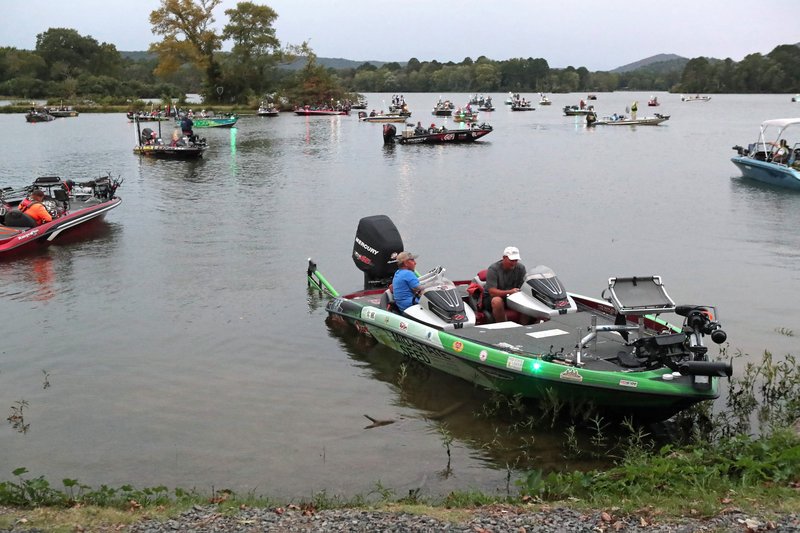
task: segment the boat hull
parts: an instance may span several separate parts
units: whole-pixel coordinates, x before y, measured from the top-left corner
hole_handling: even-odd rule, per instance
[[[394,137],[394,141],[400,144],[439,144],[462,143],[468,143],[473,142],[491,133],[492,129],[465,129],[463,130],[450,130],[443,132],[420,135],[405,136],[401,135]]]
[[[237,122],[239,118],[202,118],[200,119],[193,119],[193,127],[198,128],[232,128]]]
[[[28,247],[34,242],[51,242],[65,232],[92,220],[101,218],[109,211],[117,207],[121,202],[120,198],[114,197],[109,200],[82,208],[80,207],[45,224],[31,228],[17,228],[0,225],[0,257],[6,257],[19,250]]]
[[[206,146],[187,146],[183,147],[179,146],[174,147],[167,145],[140,145],[134,147],[133,152],[137,155],[160,159],[172,159],[181,160],[196,159],[202,157],[203,153],[207,148]]]
[[[654,118],[647,118],[632,120],[634,119],[614,120],[599,120],[593,123],[596,125],[623,126],[656,126],[668,120],[668,118],[660,117]]]
[[[785,165],[764,161],[744,156],[740,156],[731,158],[731,160],[741,172],[743,177],[749,179],[775,186],[796,190],[800,190],[800,171]]]
[[[493,391],[535,400],[557,397],[574,404],[587,403],[613,414],[635,415],[654,420],[667,418],[699,402],[716,398],[718,394],[718,378],[710,378],[708,389],[700,390],[692,385],[692,376],[682,376],[668,380],[663,379],[664,374],[672,374],[667,368],[632,372],[614,372],[593,370],[546,360],[545,354],[524,354],[504,349],[466,337],[463,330],[440,330],[380,308],[380,291],[375,291],[374,301],[354,300],[348,296],[335,298],[328,303],[327,310],[331,319],[352,325],[355,329],[411,359]],[[545,323],[538,326],[527,326],[531,334],[545,333],[554,326]]]
[[[345,111],[329,110],[295,110],[294,113],[299,116],[328,116],[349,115],[349,112]]]

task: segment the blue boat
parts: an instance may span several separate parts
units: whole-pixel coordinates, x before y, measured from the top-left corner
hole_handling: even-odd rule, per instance
[[[772,185],[796,190],[800,190],[800,142],[796,142],[790,145],[785,135],[786,130],[791,126],[800,125],[800,118],[784,118],[767,120],[761,123],[758,140],[745,148],[737,145],[732,148],[739,154],[730,160],[740,169],[743,177]],[[796,133],[800,136],[800,128],[796,128]]]

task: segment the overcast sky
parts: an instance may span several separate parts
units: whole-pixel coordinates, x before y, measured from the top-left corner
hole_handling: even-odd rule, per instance
[[[661,53],[672,53],[689,58],[703,56],[740,61],[748,53],[769,53],[776,45],[800,43],[800,26],[793,14],[793,0],[692,0],[601,0],[501,0],[409,0],[397,1],[375,0],[255,0],[271,7],[279,14],[275,26],[281,44],[298,44],[307,39],[317,56],[360,60],[405,61],[413,57],[420,60],[461,61],[466,57],[474,59],[482,55],[494,60],[522,57],[544,58],[551,67],[584,66],[592,71],[608,70]],[[119,51],[145,50],[155,39],[149,23],[149,13],[161,6],[161,0],[2,0],[0,14],[0,45],[34,50],[37,34],[56,27],[75,29],[82,35],[115,45]],[[225,9],[234,8],[238,0],[223,0],[214,12],[219,29],[226,23]]]

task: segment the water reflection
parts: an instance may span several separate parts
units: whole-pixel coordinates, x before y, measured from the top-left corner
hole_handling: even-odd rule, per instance
[[[573,457],[575,451],[568,448],[565,434],[574,423],[559,419],[553,424],[529,402],[519,403],[513,399],[490,393],[465,381],[410,360],[337,320],[329,317],[326,321],[331,337],[337,339],[348,356],[373,379],[389,384],[394,398],[392,404],[400,408],[411,408],[430,424],[430,431],[451,436],[471,449],[471,456],[492,468],[524,471],[536,468],[548,471],[563,470],[567,465],[573,469],[590,469],[611,465],[610,458],[583,454],[577,459]],[[574,426],[576,442],[586,449],[593,435],[589,426]],[[622,436],[621,429],[609,423],[604,423],[604,431],[609,443]]]

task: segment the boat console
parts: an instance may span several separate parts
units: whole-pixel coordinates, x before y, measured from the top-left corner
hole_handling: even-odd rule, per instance
[[[445,268],[438,266],[419,277],[421,291],[419,303],[406,309],[405,314],[414,319],[440,329],[459,329],[475,325],[476,319],[475,313],[470,307],[465,305],[463,297],[452,281],[444,277]]]
[[[529,272],[519,292],[508,296],[507,301],[508,307],[520,313],[534,318],[538,320],[547,320],[554,316],[577,312],[577,307],[574,300],[566,291],[563,285],[552,269],[540,264]]]

